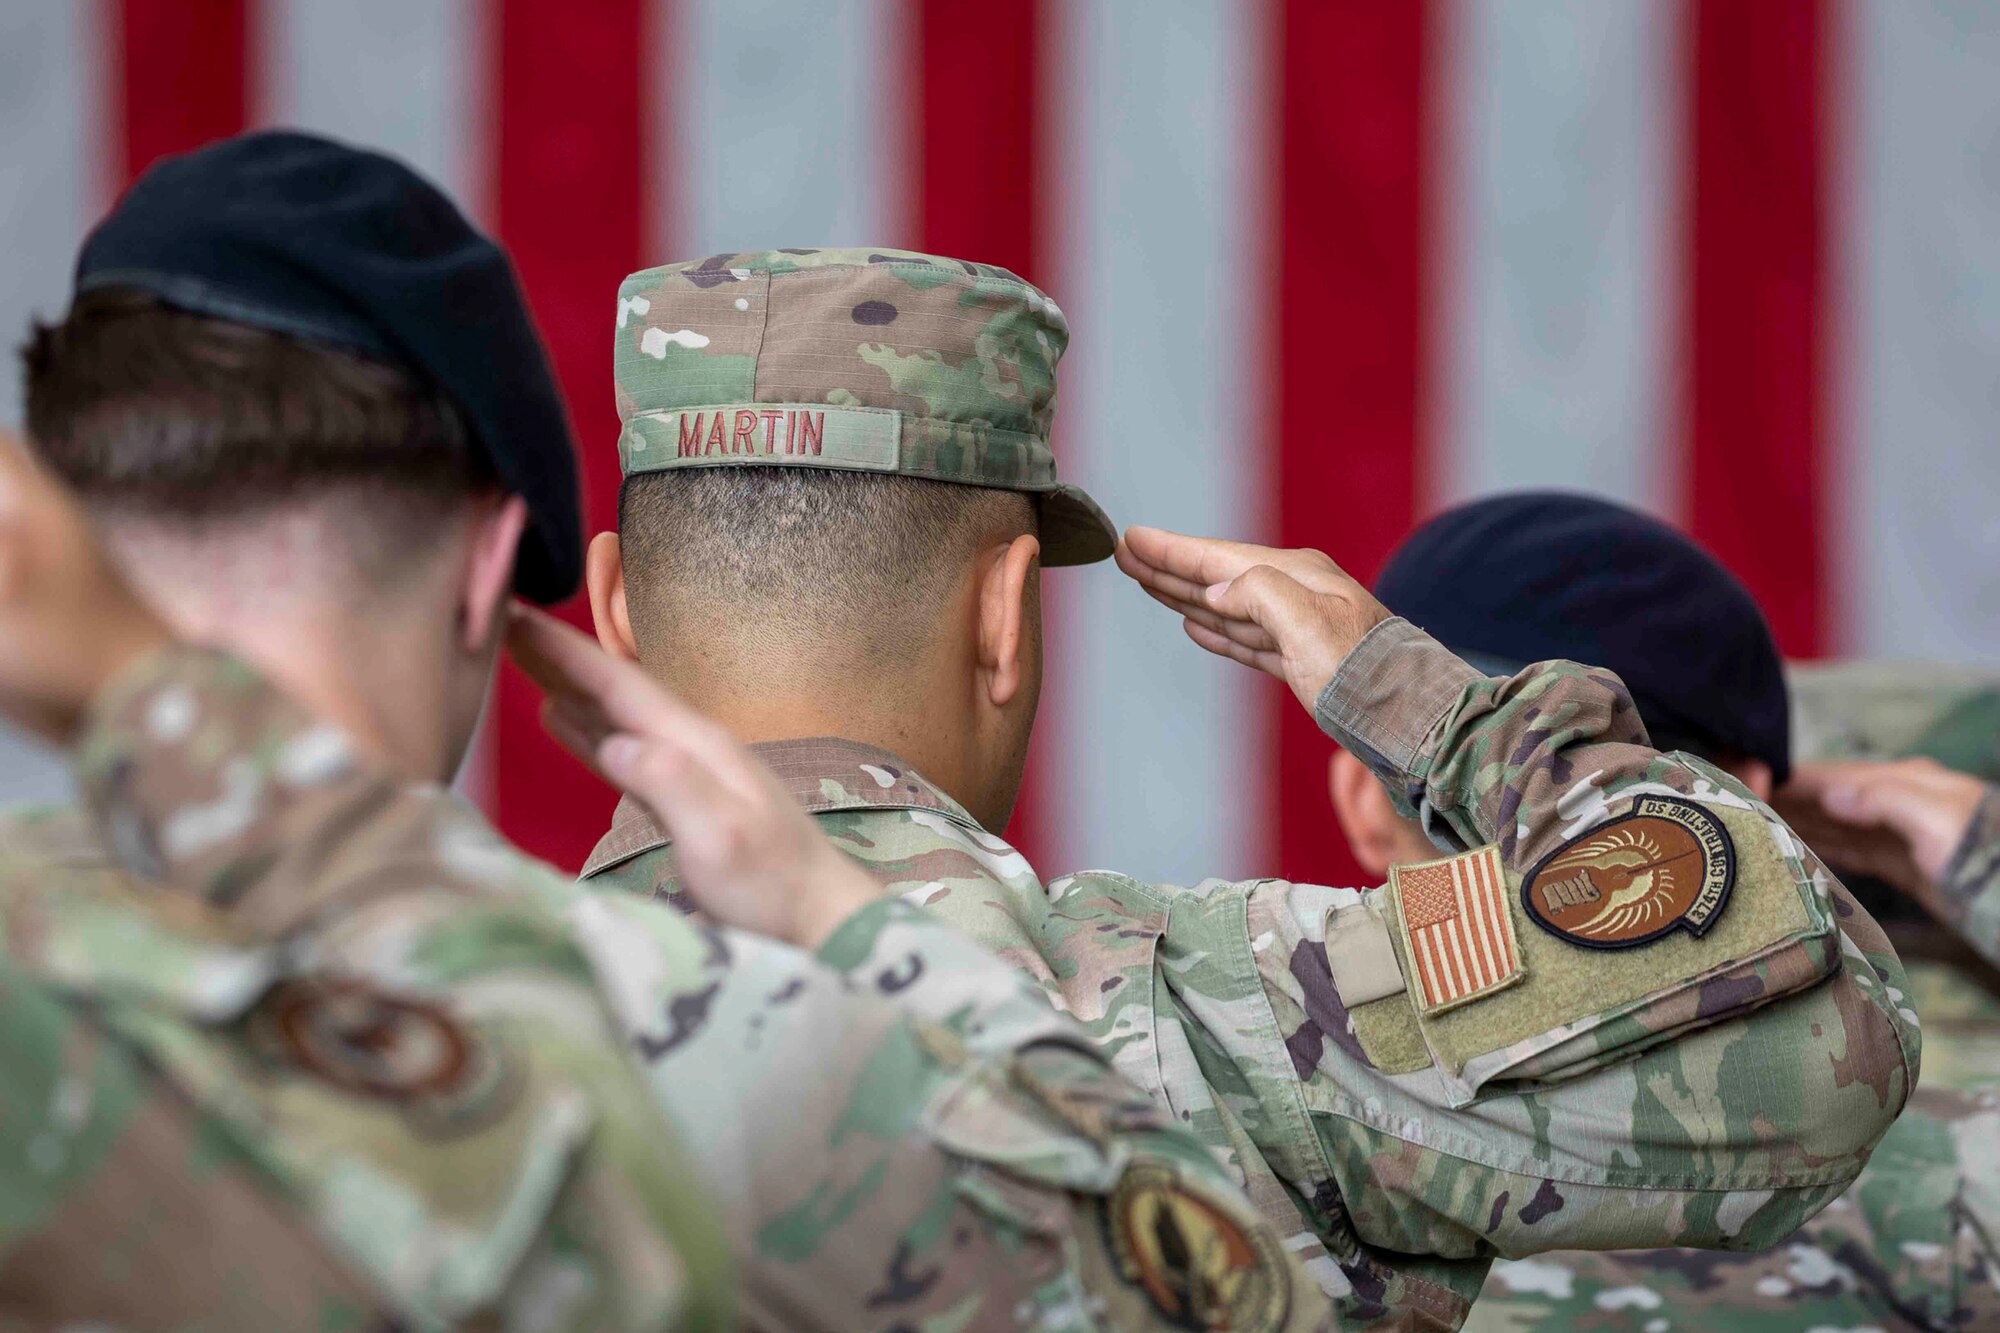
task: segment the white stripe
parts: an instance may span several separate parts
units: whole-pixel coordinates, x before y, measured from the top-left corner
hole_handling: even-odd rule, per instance
[[[1443,271],[1437,324],[1442,434],[1434,493],[1447,502],[1507,486],[1579,486],[1657,509],[1667,495],[1672,332],[1678,276],[1672,248],[1678,156],[1674,146],[1677,9],[1663,4],[1604,4],[1597,0],[1513,0],[1508,4],[1462,3],[1452,8],[1444,89],[1449,159],[1443,168]]]
[[[1476,868],[1467,862],[1460,861],[1453,864],[1454,880],[1470,925],[1470,949],[1476,952],[1481,986],[1488,984],[1499,974],[1499,967],[1494,958],[1488,936],[1490,925],[1490,912],[1486,897],[1479,887]]]
[[[889,245],[902,239],[900,120],[903,40],[893,0],[690,0],[672,7],[667,21],[656,26],[666,47],[648,67],[658,75],[648,84],[665,117],[658,140],[668,157],[663,167],[669,206],[651,263],[721,252],[800,246]]]
[[[262,80],[265,102],[259,118],[267,124],[298,126],[397,156],[476,210],[481,188],[482,117],[479,113],[485,39],[478,0],[343,0],[335,5],[316,0],[264,0]]]
[[[1082,482],[1121,526],[1139,521],[1199,533],[1256,536],[1274,442],[1252,427],[1265,382],[1255,344],[1263,321],[1258,119],[1264,97],[1254,66],[1264,20],[1258,7],[1219,0],[1159,0],[1136,22],[1132,8],[1102,0],[1050,6],[1057,24],[1043,45],[1055,59],[1061,133],[1047,146],[1068,207],[1056,294],[1073,320],[1074,342],[1063,367],[1058,448],[1063,474]],[[1270,870],[1251,862],[1270,814],[1261,798],[1263,689],[1240,668],[1194,649],[1171,616],[1106,565],[1047,574],[1063,591],[1048,637],[1056,725],[1047,738],[1048,810],[1060,814],[1045,872],[1102,864],[1146,878],[1183,882]]]
[[[1993,170],[2000,131],[2000,9],[1982,0],[1863,0],[1850,10],[1852,40],[1840,43],[1852,61],[1838,85],[1852,90],[1843,128],[1853,167],[1842,175],[1844,299],[1834,307],[1847,318],[1833,382],[1842,393],[1832,417],[1847,423],[1840,483],[1838,566],[1847,647],[1870,655],[2000,664],[2000,446],[2000,377],[2000,178]]]
[[[104,104],[99,52],[109,46],[96,26],[111,17],[98,3],[40,3],[35,0],[7,0],[0,4],[0,238],[0,358],[0,427],[20,424],[19,372],[12,350],[25,335],[30,317],[59,318],[64,311],[79,242],[111,192],[114,164],[99,110]],[[8,729],[0,726],[0,805],[65,799],[70,787],[67,770],[57,757]]]
[[[1463,936],[1463,916],[1454,918],[1448,925],[1439,927],[1453,971],[1454,995],[1462,995],[1473,989],[1473,975],[1466,959]]]
[[[1455,993],[1445,968],[1440,961],[1440,951],[1436,944],[1436,927],[1429,927],[1420,932],[1421,946],[1427,962],[1425,975],[1428,1003],[1435,1005],[1453,997]]]

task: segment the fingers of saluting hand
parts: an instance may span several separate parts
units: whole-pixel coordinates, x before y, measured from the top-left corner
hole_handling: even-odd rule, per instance
[[[1174,577],[1198,588],[1229,581],[1255,565],[1269,562],[1276,553],[1269,547],[1214,538],[1190,536],[1161,528],[1137,525],[1127,528],[1122,543],[1129,559],[1160,574]]]
[[[1119,568],[1148,591],[1162,598],[1180,602],[1205,605],[1209,585],[1186,578],[1147,563],[1139,558],[1122,540],[1115,549],[1114,558]]]
[[[1227,635],[1220,633],[1190,618],[1183,621],[1184,630],[1190,639],[1205,650],[1284,679],[1283,659],[1276,651],[1255,649]]]
[[[1147,589],[1149,596],[1186,620],[1256,651],[1275,652],[1278,646],[1271,634],[1254,621],[1224,615],[1205,606],[1184,602]]]
[[[1858,761],[1797,765],[1787,791],[1816,800],[1831,817],[1853,823],[1872,824],[1892,820],[1896,815],[1919,810],[1953,790],[1958,784],[1972,781],[1924,760],[1888,762]]]

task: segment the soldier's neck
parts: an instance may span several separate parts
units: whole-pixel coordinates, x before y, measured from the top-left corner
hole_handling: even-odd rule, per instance
[[[774,742],[834,736],[888,751],[962,805],[985,826],[996,831],[1006,823],[1011,791],[1003,802],[992,799],[993,784],[978,755],[963,739],[977,731],[953,709],[940,704],[885,708],[880,699],[782,696],[710,690],[690,691],[670,681],[697,706],[745,743]]]
[[[235,552],[136,539],[115,529],[108,544],[135,585],[183,641],[219,648],[255,666],[295,702],[346,732],[351,740],[408,779],[446,781],[455,758],[448,754],[445,654],[434,640],[446,632],[428,623],[445,617],[410,614],[410,609],[356,606],[352,588],[339,595],[303,576],[288,578],[283,546]]]

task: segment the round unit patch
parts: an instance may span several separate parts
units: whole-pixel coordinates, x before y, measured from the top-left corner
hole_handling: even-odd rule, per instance
[[[1288,1270],[1274,1243],[1246,1229],[1215,1203],[1188,1188],[1170,1168],[1140,1162],[1126,1169],[1105,1208],[1104,1218],[1111,1249],[1121,1278],[1140,1289],[1171,1327],[1193,1330],[1269,1330],[1281,1327],[1290,1309]]]
[[[323,1081],[353,1093],[392,1100],[413,1099],[451,1093],[465,1084],[475,1062],[474,1043],[455,1020],[433,1004],[409,998],[387,995],[360,981],[307,979],[288,983],[273,991],[258,1014],[290,1063]]]
[[[1735,874],[1733,844],[1719,818],[1687,800],[1645,795],[1625,814],[1564,844],[1536,866],[1522,885],[1521,900],[1527,915],[1546,931],[1580,947],[1617,950],[1645,945],[1679,928],[1699,938],[1713,926],[1727,902]]]

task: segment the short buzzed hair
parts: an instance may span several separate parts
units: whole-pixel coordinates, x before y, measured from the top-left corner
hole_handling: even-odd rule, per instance
[[[981,548],[1038,531],[1034,500],[1021,492],[866,472],[761,466],[690,469],[633,474],[622,485],[619,520],[628,612],[643,656],[676,616],[694,604],[734,616],[750,638],[779,642],[807,637],[838,640],[866,653],[902,647],[931,625],[931,613]]]

